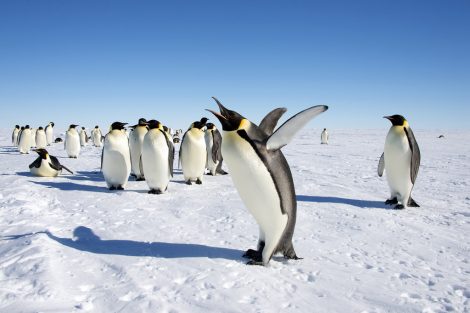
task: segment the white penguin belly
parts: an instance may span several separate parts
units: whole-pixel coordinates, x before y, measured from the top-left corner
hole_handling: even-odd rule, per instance
[[[235,134],[227,133],[222,143],[222,153],[229,169],[235,186],[239,193],[244,203],[257,222],[267,238],[272,234],[279,233],[281,227],[281,234],[287,223],[288,215],[282,214],[280,198],[278,194],[272,178],[268,170],[249,143]]]
[[[82,131],[80,134],[80,144],[81,146],[85,146],[86,144],[86,134]]]
[[[24,129],[20,137],[19,145],[19,149],[20,153],[29,153],[29,151],[31,148],[31,131],[28,129]]]
[[[159,190],[163,192],[167,187],[170,179],[169,162],[168,158],[169,152],[166,140],[165,135],[158,130],[151,130],[145,136],[142,151],[142,164],[146,182],[151,189]]]
[[[53,129],[49,126],[46,130],[45,132],[46,134],[47,145],[49,145],[53,143]]]
[[[102,171],[108,187],[115,186],[120,186],[125,187],[130,173],[130,156],[127,138],[123,133],[122,136],[113,135],[113,136],[108,135],[104,146],[103,165]]]
[[[80,141],[78,133],[75,131],[67,131],[65,140],[66,142],[65,147],[66,145],[66,151],[69,157],[78,157],[80,150]]]
[[[410,169],[411,159],[411,151],[406,136],[401,136],[392,129],[387,136],[384,150],[385,168],[387,180],[392,194],[399,194],[400,197],[407,197],[411,191],[413,185],[411,181]],[[409,199],[398,199],[406,202]],[[402,204],[406,206],[406,203]]]
[[[46,136],[44,131],[42,130],[38,130],[36,136],[36,146],[38,149],[42,148],[46,148],[47,144]]]
[[[30,169],[30,171],[34,176],[47,177],[54,177],[58,176],[59,173],[60,172],[50,167],[49,163],[51,162],[49,158],[47,159],[42,159],[41,162],[41,166],[38,168],[34,167]]]
[[[140,158],[142,154],[143,145],[143,141],[148,129],[144,127],[137,127],[131,134],[129,137],[129,144],[131,156],[131,170],[138,178],[144,176],[144,174],[140,172]]]
[[[203,134],[193,134],[193,130],[191,130],[186,135],[180,149],[183,149],[181,163],[185,180],[197,180],[198,178],[202,180],[206,163],[206,151],[205,142]],[[202,133],[202,131],[198,130],[194,130],[194,131],[198,131]]]
[[[93,134],[93,143],[96,147],[100,147],[102,145],[101,140],[101,134],[99,132],[95,131]]]

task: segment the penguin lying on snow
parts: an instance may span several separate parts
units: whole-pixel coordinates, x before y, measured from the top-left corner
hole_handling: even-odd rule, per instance
[[[33,175],[43,177],[55,177],[59,175],[63,169],[72,174],[74,173],[66,167],[61,164],[60,163],[57,158],[49,154],[47,150],[40,148],[40,149],[33,150],[39,154],[39,156],[35,161],[29,165],[30,171]]]
[[[258,126],[248,120],[239,114],[224,107],[218,100],[214,98],[220,109],[220,113],[209,110],[217,117],[222,125],[223,132],[222,151],[223,156],[231,173],[234,184],[244,203],[256,220],[260,228],[260,235],[257,250],[248,249],[243,256],[252,260],[246,264],[267,265],[274,254],[279,252],[289,259],[298,259],[293,246],[292,240],[296,219],[296,197],[292,175],[288,164],[280,149],[291,141],[293,137],[306,123],[319,114],[327,110],[327,106],[315,106],[305,110],[293,116],[274,132],[273,131],[279,119],[285,112],[286,108],[279,108],[272,111],[264,118]]]
[[[393,123],[387,135],[385,143],[384,152],[381,156],[378,168],[378,174],[381,178],[385,169],[387,173],[387,179],[391,194],[390,198],[384,203],[390,205],[397,204],[393,209],[403,209],[407,207],[420,207],[411,197],[411,192],[414,186],[420,165],[420,150],[413,133],[406,119],[402,115],[384,116]]]

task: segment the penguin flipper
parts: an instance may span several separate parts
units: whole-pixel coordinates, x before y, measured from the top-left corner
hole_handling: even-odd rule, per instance
[[[384,168],[385,168],[384,153],[382,153],[382,154],[379,161],[377,172],[378,172],[378,176],[381,177],[383,176]]]
[[[41,164],[42,158],[40,157],[38,157],[34,162],[29,165],[29,167],[30,169],[35,168],[39,168]]]
[[[222,138],[221,133],[215,130],[213,131],[212,132],[213,140],[212,155],[212,159],[215,164],[221,157],[221,146]]]
[[[63,165],[60,165],[61,169],[65,169],[67,171],[71,174],[74,174],[73,171],[72,171]]]
[[[414,184],[417,176],[420,164],[420,150],[411,128],[405,127],[404,128],[412,154],[411,156],[410,173],[410,177],[413,184]]]
[[[102,171],[103,167],[104,150],[104,145],[102,149],[101,160],[100,167],[100,171]]]
[[[287,110],[286,108],[277,108],[268,113],[259,124],[259,128],[268,135],[268,136],[272,134],[278,122],[278,121],[281,117]]]
[[[306,124],[312,119],[321,113],[327,110],[329,106],[321,105],[317,105],[309,108],[298,113],[292,117],[283,124],[267,139],[266,148],[269,150],[276,150],[281,148],[290,142],[296,133]]]
[[[420,207],[415,201],[415,200],[410,197],[408,201],[408,207]]]
[[[163,130],[160,130],[160,131],[166,140],[166,142],[168,147],[169,155],[168,154],[169,169],[171,176],[172,178],[173,176],[173,170],[174,152],[174,147],[172,143],[170,141],[168,137]]]

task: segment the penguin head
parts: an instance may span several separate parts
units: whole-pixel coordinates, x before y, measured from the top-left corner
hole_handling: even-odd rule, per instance
[[[389,119],[393,126],[405,126],[406,120],[402,115],[394,114],[396,115],[388,116],[384,116],[384,118]]]
[[[37,129],[39,130],[43,130],[43,127],[41,126]]]
[[[54,123],[54,122],[51,122],[49,123],[53,128],[55,124]]]
[[[46,149],[40,148],[38,149],[33,150],[43,159],[46,159],[48,154],[48,151]]]
[[[144,118],[140,118],[138,121],[138,126],[147,126],[148,124],[146,119]]]
[[[74,124],[70,124],[69,129],[74,128],[79,125]]]
[[[212,130],[216,128],[214,124],[212,123],[208,123],[206,124],[207,130]]]
[[[248,120],[238,113],[234,111],[230,110],[226,108],[221,104],[219,100],[214,97],[213,98],[217,103],[219,107],[220,113],[215,112],[211,110],[207,110],[212,113],[217,117],[221,124],[224,131],[234,131],[244,127],[243,126],[242,122],[247,121],[249,121]]]
[[[85,130],[85,127],[80,128],[83,130]]]
[[[169,130],[167,126],[163,126],[163,130],[166,132],[170,131]]]
[[[16,130],[17,129],[20,129],[20,126],[19,125],[15,125]]]
[[[95,129],[98,129],[100,127],[97,125],[96,124]]]
[[[205,117],[203,117],[200,119],[200,123],[202,123],[203,125],[207,125],[206,124],[209,119]]]
[[[25,129],[30,129],[30,127],[31,126],[27,125],[26,124]]]
[[[155,120],[149,120],[148,123],[149,129],[159,129],[163,130],[162,124],[159,121]]]
[[[23,126],[22,125],[20,129],[23,130],[26,128]]]
[[[201,129],[205,127],[205,123],[203,123],[200,121],[197,121],[193,122],[189,128],[190,129],[194,128],[198,129],[202,130]]]
[[[127,123],[117,122],[113,122],[111,126],[111,130],[123,130],[126,128],[123,126],[127,125]]]

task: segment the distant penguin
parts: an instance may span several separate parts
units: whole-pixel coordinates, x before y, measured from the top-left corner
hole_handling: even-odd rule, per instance
[[[52,122],[50,122],[45,128],[46,137],[47,143],[48,146],[52,144],[54,142],[53,129],[53,128],[55,124]]]
[[[26,125],[19,135],[19,140],[18,144],[19,152],[22,154],[29,154],[29,152],[31,148],[31,130],[29,126],[30,125]]]
[[[80,142],[80,146],[82,146],[82,147],[86,145],[88,141],[88,136],[86,132],[85,127],[82,127],[79,134]]]
[[[29,165],[30,171],[34,176],[47,177],[55,177],[59,175],[63,169],[64,169],[72,174],[74,173],[66,167],[60,164],[60,163],[56,157],[49,155],[48,151],[42,148],[33,150],[39,154],[38,158],[32,163]]]
[[[223,174],[221,175],[227,174],[222,168],[222,163],[223,161],[221,149],[222,145],[222,137],[220,133],[216,127],[213,123],[207,123],[205,133],[205,137],[207,156],[206,167],[211,175],[215,176],[217,174]]]
[[[144,173],[140,169],[140,163],[142,152],[142,145],[144,140],[144,136],[146,135],[148,131],[147,122],[145,118],[140,118],[137,125],[132,126],[133,130],[129,135],[129,143],[131,162],[131,173],[135,176],[137,181],[145,180]]]
[[[99,127],[100,126],[95,126],[95,127],[91,132],[92,141],[94,146],[97,147],[101,147],[102,145],[102,133]]]
[[[143,139],[141,163],[140,165],[145,175],[145,179],[150,189],[149,193],[154,194],[160,194],[166,191],[171,177],[173,176],[173,169],[174,149],[173,144],[164,130],[161,123],[155,120],[151,120],[148,122],[149,130]]]
[[[20,131],[20,127],[19,125],[15,125],[15,128],[13,129],[12,136],[12,143],[14,146],[18,146],[18,135]]]
[[[289,119],[274,132],[273,131],[279,119],[286,110],[285,108],[279,108],[272,111],[264,118],[258,126],[248,120],[239,114],[224,107],[215,97],[221,113],[212,112],[219,120],[222,125],[223,132],[222,153],[230,171],[235,186],[240,196],[260,227],[260,236],[257,250],[250,249],[243,255],[251,260],[246,264],[267,265],[274,253],[282,253],[285,258],[292,259],[298,259],[293,246],[292,240],[296,219],[296,197],[293,180],[289,166],[281,150],[306,123],[319,114],[327,110],[328,106],[315,106],[300,112]]]
[[[19,131],[18,134],[17,140],[16,142],[16,146],[19,146],[19,142],[21,137],[21,133],[24,131],[25,127],[23,126],[21,126]]]
[[[47,141],[46,134],[43,128],[44,127],[39,127],[36,133],[36,145],[37,149],[45,149],[47,145]]]
[[[36,140],[36,138],[37,128],[31,128],[31,147],[37,147]]]
[[[201,121],[197,121],[193,123],[183,136],[179,152],[179,161],[181,164],[184,178],[187,184],[191,185],[194,180],[198,184],[202,184],[203,177],[206,163],[206,149],[203,129],[205,126]]]
[[[415,183],[420,164],[420,150],[416,140],[407,120],[402,115],[394,115],[392,116],[385,116],[392,124],[385,141],[384,152],[381,156],[378,168],[378,174],[381,178],[385,169],[387,175],[387,179],[391,194],[390,198],[385,201],[386,204],[391,205],[396,204],[395,209],[403,209],[409,207],[420,207],[411,197],[411,193]]]
[[[321,144],[328,144],[329,135],[326,128],[324,128],[321,134]]]
[[[55,143],[59,143],[63,142],[63,139],[59,137],[54,140]]]
[[[101,160],[101,169],[107,185],[110,190],[123,190],[126,186],[130,174],[131,168],[130,154],[128,138],[125,132],[124,126],[128,123],[115,122],[111,125],[111,129],[105,137]]]
[[[80,152],[80,140],[78,131],[77,131],[75,127],[79,125],[71,124],[66,132],[65,137],[64,146],[66,151],[69,158],[78,158],[78,156]]]

